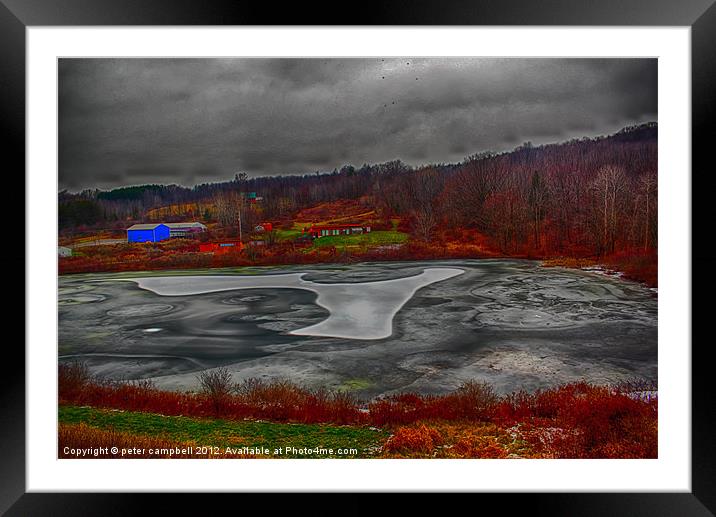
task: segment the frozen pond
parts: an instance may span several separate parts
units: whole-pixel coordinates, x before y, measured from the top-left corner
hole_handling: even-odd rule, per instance
[[[94,373],[113,378],[153,378],[159,387],[170,389],[195,389],[197,371],[226,365],[238,381],[246,378],[287,379],[309,386],[352,390],[362,397],[407,390],[431,393],[446,392],[471,379],[489,381],[501,392],[542,387],[575,380],[610,382],[636,377],[657,380],[657,299],[650,290],[636,284],[588,272],[542,267],[532,261],[466,260],[293,267],[234,271],[228,270],[177,273],[84,275],[62,276],[59,280],[59,361],[83,359]]]

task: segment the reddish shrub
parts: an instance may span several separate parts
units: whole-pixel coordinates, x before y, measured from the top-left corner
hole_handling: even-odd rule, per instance
[[[58,370],[58,376],[59,396],[61,400],[67,398],[71,399],[79,395],[82,390],[92,381],[92,377],[86,364],[76,361],[59,365]]]
[[[372,422],[377,425],[394,424],[406,424],[422,420],[440,419],[451,420],[481,420],[488,421],[494,416],[498,399],[491,387],[485,383],[469,382],[464,384],[454,393],[442,396],[422,396],[415,394],[401,394],[375,400],[370,403],[368,407]]]
[[[214,370],[207,370],[200,372],[197,378],[200,383],[202,393],[213,406],[215,415],[220,416],[225,412],[230,402],[230,398],[234,388],[231,373],[225,368],[219,368]]]
[[[584,383],[576,383],[530,394],[522,392],[503,399],[496,412],[497,417],[503,424],[522,423],[528,422],[532,425],[522,427],[522,435],[532,446],[550,456],[576,458],[619,457],[657,457],[657,399],[642,400],[609,387],[594,386]]]
[[[471,382],[462,384],[455,393],[438,398],[434,403],[436,417],[443,418],[450,420],[458,420],[460,419],[490,421],[495,414],[496,406],[498,399],[492,387],[485,383]]]
[[[393,436],[390,437],[384,446],[385,451],[390,452],[398,452],[407,453],[414,452],[429,453],[438,445],[442,444],[442,438],[440,434],[436,429],[422,425],[415,427],[401,427],[397,429]]]
[[[507,458],[508,454],[504,447],[501,446],[494,437],[469,437],[459,440],[453,447],[452,452],[463,458],[473,458],[492,459]]]

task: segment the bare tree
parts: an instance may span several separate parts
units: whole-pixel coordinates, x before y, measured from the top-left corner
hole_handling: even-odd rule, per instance
[[[537,249],[542,248],[541,243],[542,223],[546,215],[547,207],[548,191],[546,185],[540,175],[536,170],[532,176],[531,184],[529,192],[528,199],[532,224],[535,247]]]
[[[495,189],[495,161],[490,159],[491,155],[477,157],[467,162],[456,172],[447,188],[446,207],[450,217],[450,223],[473,227],[484,227],[486,223],[484,207],[486,201]]]
[[[602,220],[602,251],[605,252],[609,251],[613,252],[615,249],[617,222],[617,206],[625,186],[625,177],[624,170],[620,167],[612,165],[607,165],[600,168],[593,186],[596,193],[600,200]]]
[[[200,372],[197,377],[201,387],[201,392],[211,401],[214,411],[217,416],[221,414],[230,396],[235,389],[235,386],[232,380],[232,373],[227,369],[222,367],[214,370]]]
[[[644,250],[647,251],[649,247],[651,231],[655,231],[655,224],[651,224],[652,212],[655,213],[656,201],[657,177],[656,173],[652,171],[648,171],[639,180],[642,193],[645,199],[644,214]]]
[[[235,229],[240,235],[245,224],[246,201],[243,195],[235,190],[224,192],[220,192],[215,196],[214,201],[216,216],[220,225],[232,229],[232,234]]]
[[[413,210],[414,228],[414,234],[421,240],[428,242],[431,240],[435,229],[437,225],[437,219],[433,210],[425,209]]]
[[[441,190],[443,183],[439,174],[435,169],[430,168],[417,171],[413,173],[408,183],[408,196],[410,200],[411,208],[411,212],[414,222],[414,231],[417,237],[424,241],[430,241],[438,222],[435,205],[437,197]]]

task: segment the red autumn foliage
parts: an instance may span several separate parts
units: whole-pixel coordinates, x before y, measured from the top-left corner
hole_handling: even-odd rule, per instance
[[[370,402],[368,407],[372,422],[376,425],[383,425],[406,424],[423,420],[463,420],[490,421],[494,412],[498,398],[490,386],[483,383],[468,382],[459,388],[456,392],[440,396],[408,394],[402,394],[378,399]]]
[[[498,397],[489,385],[468,382],[455,392],[440,396],[403,394],[376,399],[364,404],[348,393],[306,389],[289,382],[265,382],[253,379],[218,391],[220,398],[207,389],[200,393],[160,391],[147,381],[111,382],[92,378],[81,362],[61,365],[59,371],[59,403],[197,417],[239,419],[251,418],[282,422],[321,423],[399,427],[427,421],[488,422],[515,430],[534,452],[545,457],[568,458],[657,458],[657,431],[658,401],[651,386],[636,384],[613,386],[596,386],[585,383],[575,383],[533,393],[521,392]],[[390,446],[397,450],[412,444],[419,448],[428,446],[428,436],[434,444],[440,441],[428,431],[398,431]],[[459,445],[459,452],[470,457],[502,457],[498,444],[493,447],[482,438],[470,439]]]
[[[247,245],[240,251],[222,254],[200,253],[198,242],[177,239],[157,243],[125,244],[85,247],[75,256],[63,258],[59,261],[59,274],[98,272],[144,271],[174,269],[196,269],[249,266],[286,265],[324,263],[342,263],[360,261],[389,261],[422,260],[450,258],[469,258],[493,256],[487,251],[474,246],[435,242],[431,243],[411,242],[401,246],[369,248],[365,251],[339,249],[332,247],[313,248],[309,253],[303,252],[311,243],[287,242],[276,243],[269,246],[257,246]]]
[[[656,398],[640,398],[637,394],[626,391],[620,387],[595,386],[584,383],[576,383],[530,394],[522,392],[508,396],[497,405],[495,421],[505,425],[521,424],[523,436],[538,450],[547,448],[557,457],[582,458],[615,457],[627,457],[650,458],[657,457],[657,423],[658,403]]]
[[[452,447],[455,454],[462,458],[497,459],[502,459],[508,457],[507,451],[492,437],[467,437],[460,440]]]
[[[384,446],[384,450],[388,452],[421,452],[425,453],[430,452],[438,445],[442,444],[442,437],[436,429],[422,425],[416,427],[402,427],[398,428],[394,435],[390,437]]]
[[[173,239],[156,243],[136,243],[85,247],[76,252],[75,256],[63,258],[59,261],[59,274],[98,272],[143,271],[152,270],[187,269],[326,263],[346,263],[362,261],[394,261],[507,257],[541,259],[550,259],[549,264],[576,267],[583,263],[598,264],[623,272],[626,279],[643,282],[652,287],[656,287],[658,279],[658,261],[656,251],[633,249],[599,257],[574,249],[572,257],[553,259],[552,255],[527,248],[515,250],[510,255],[500,252],[486,235],[470,228],[453,228],[438,232],[430,243],[411,239],[405,244],[394,246],[380,246],[364,249],[339,249],[332,247],[319,247],[306,252],[311,242],[284,241],[262,246],[245,245],[243,250],[221,254],[200,253],[198,240],[182,239]],[[379,225],[373,225],[375,230],[379,230]]]
[[[639,249],[637,250],[624,251],[607,256],[602,260],[606,265],[612,267],[613,269],[624,273],[624,277],[628,279],[644,283],[651,287],[657,287],[658,283],[658,256],[656,250],[644,251]]]
[[[67,363],[59,366],[59,404],[84,405],[156,413],[175,416],[218,417],[233,419],[255,418],[276,421],[286,421],[310,423],[320,422],[345,423],[360,423],[364,420],[356,401],[350,394],[302,388],[288,382],[265,383],[259,380],[252,379],[238,385],[214,389],[206,387],[200,393],[160,391],[149,381],[114,382],[90,377],[82,363]]]

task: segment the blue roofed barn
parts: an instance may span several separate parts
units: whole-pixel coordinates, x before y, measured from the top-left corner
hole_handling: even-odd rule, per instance
[[[160,224],[136,224],[127,229],[127,238],[128,242],[157,242],[163,240],[168,239],[170,235],[170,229],[164,224],[158,223]]]

